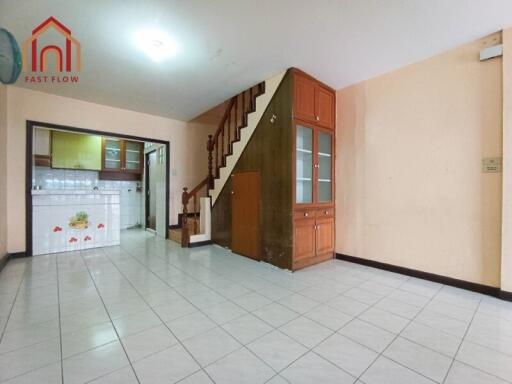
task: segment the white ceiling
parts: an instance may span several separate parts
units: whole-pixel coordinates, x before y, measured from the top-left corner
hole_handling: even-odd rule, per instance
[[[82,70],[80,74],[80,85],[51,86],[33,85],[34,89],[113,106],[184,120],[189,120],[249,86],[292,66],[302,69],[337,89],[428,57],[512,25],[512,0],[205,0],[0,0],[0,26],[9,29],[20,43],[30,35],[32,29],[49,16],[54,16],[70,28],[82,45]],[[153,62],[134,47],[132,37],[135,30],[158,27],[174,37],[182,48],[176,56],[161,63]],[[28,86],[19,79],[18,86]]]

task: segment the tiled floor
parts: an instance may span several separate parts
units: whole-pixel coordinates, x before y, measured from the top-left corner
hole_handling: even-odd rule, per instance
[[[447,384],[512,383],[512,304],[470,292],[340,261],[331,261],[293,274],[241,257],[215,246],[183,250],[173,243],[156,239],[142,231],[124,233],[121,247],[12,260],[0,275],[0,383],[175,383],[331,383],[400,384],[443,383]]]

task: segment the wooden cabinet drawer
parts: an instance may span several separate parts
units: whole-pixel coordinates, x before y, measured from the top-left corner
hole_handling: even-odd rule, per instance
[[[314,218],[315,216],[316,211],[312,209],[304,209],[302,210],[298,210],[294,211],[294,219],[301,219]]]
[[[318,209],[316,212],[316,216],[317,218],[328,217],[333,217],[334,215],[334,208],[331,207],[329,208]]]

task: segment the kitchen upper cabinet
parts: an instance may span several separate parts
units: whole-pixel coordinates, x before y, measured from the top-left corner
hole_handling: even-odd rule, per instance
[[[334,129],[335,123],[335,92],[323,85],[319,82],[296,70],[295,75],[294,108],[294,117],[309,122],[314,123],[325,128]]]
[[[36,166],[51,167],[51,131],[47,129],[41,128],[36,127],[33,132],[33,149],[34,165]]]
[[[93,170],[97,171],[101,170],[102,163],[101,146],[101,137],[93,135],[58,131],[52,131],[51,138],[51,164],[52,168],[74,169],[85,170]]]
[[[110,172],[134,174],[141,174],[143,171],[143,144],[144,143],[114,138],[103,138],[102,149],[102,171],[106,172]]]

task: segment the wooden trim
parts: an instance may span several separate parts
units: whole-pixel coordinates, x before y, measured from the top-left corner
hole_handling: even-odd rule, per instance
[[[493,287],[481,284],[458,279],[436,274],[403,267],[362,258],[336,253],[336,257],[337,259],[384,270],[435,282],[484,294],[496,297],[500,297],[508,300],[512,299],[512,294],[507,292],[501,291],[499,287]],[[510,299],[506,299],[507,296]]]
[[[310,75],[300,69],[296,68],[297,67],[293,67],[289,69],[289,70],[294,73],[309,79],[317,83],[331,92],[336,93],[336,90],[332,88],[326,84],[322,82]]]
[[[150,206],[149,208],[150,203],[147,192],[149,188],[150,181],[149,174],[149,167],[146,167],[147,171],[145,176],[144,179],[144,201],[145,213],[144,211],[145,216],[144,218],[145,228],[148,228],[156,231],[156,227],[153,229],[149,227],[149,214]],[[144,164],[146,165],[149,160],[149,157],[152,153],[156,153],[157,149],[144,153]]]
[[[32,224],[33,220],[32,215],[32,178],[33,134],[34,127],[41,127],[65,131],[84,133],[103,136],[121,138],[137,141],[161,144],[165,145],[166,151],[166,229],[169,227],[170,201],[170,142],[165,140],[155,139],[143,137],[119,134],[115,133],[74,127],[48,123],[30,120],[26,120],[26,139],[25,170],[25,215],[26,219],[25,230],[25,235],[26,247],[25,256],[32,256]],[[164,238],[170,238],[167,230]]]
[[[5,267],[10,259],[10,257],[8,253],[6,253],[2,259],[0,261],[0,272],[2,271],[4,267]]]
[[[99,171],[98,175],[100,180],[104,180],[127,181],[141,181],[142,175],[143,174],[138,173],[134,173],[122,171]]]
[[[512,302],[512,292],[508,292],[506,291],[500,290],[499,298],[501,298],[503,300]]]
[[[11,259],[22,258],[27,256],[26,252],[22,252],[24,251],[20,252],[8,253],[9,259]]]
[[[33,158],[35,167],[36,166],[47,167],[51,167],[51,156],[45,155],[34,155]]]
[[[189,243],[188,246],[189,248],[193,248],[202,246],[209,245],[213,244],[213,241],[209,240],[204,241],[192,243]]]

